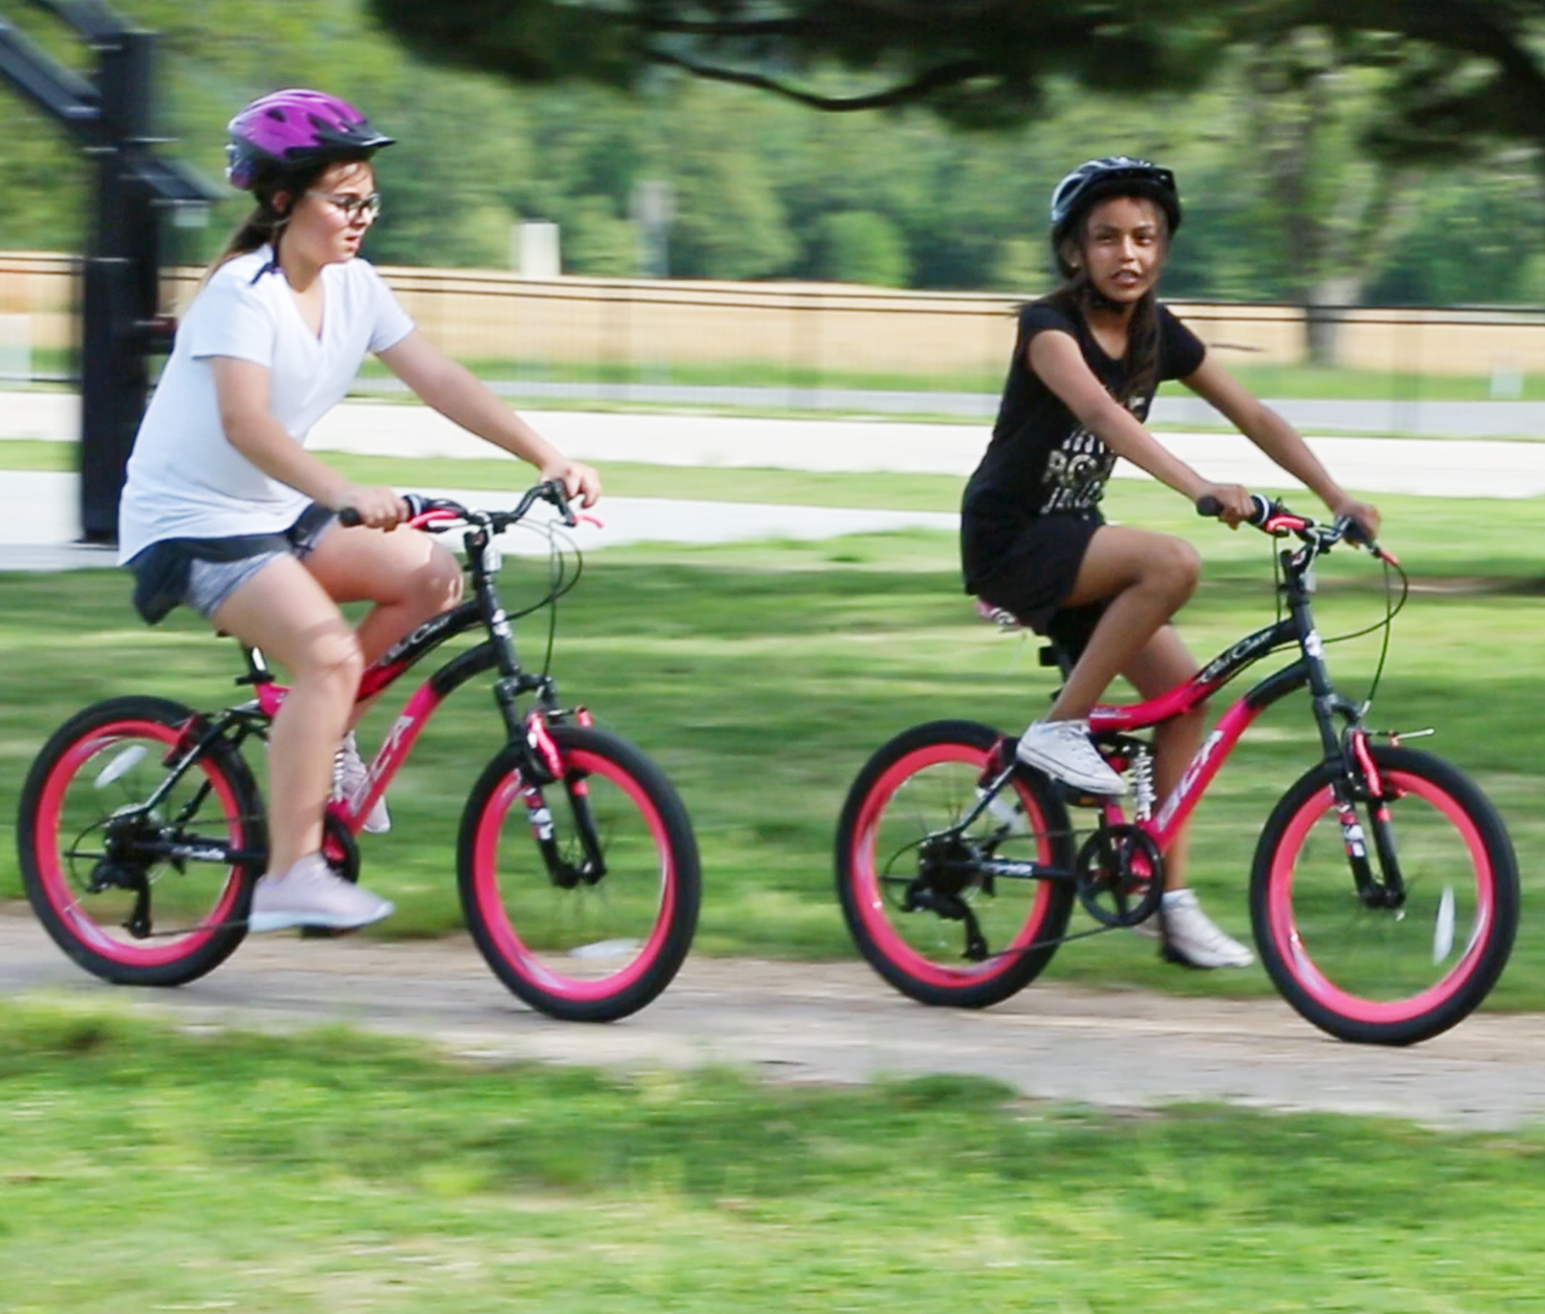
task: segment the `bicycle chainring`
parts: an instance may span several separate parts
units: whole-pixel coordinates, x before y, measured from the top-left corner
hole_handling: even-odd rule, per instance
[[[1075,885],[1080,903],[1095,920],[1110,927],[1131,927],[1143,922],[1157,912],[1163,891],[1164,862],[1162,853],[1148,832],[1133,824],[1102,825],[1083,843],[1075,862]]]

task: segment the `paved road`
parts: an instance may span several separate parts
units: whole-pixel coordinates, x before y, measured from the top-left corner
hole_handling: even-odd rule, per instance
[[[491,381],[490,388],[524,409],[555,401],[616,406],[746,408],[881,416],[932,415],[991,422],[998,408],[997,392],[912,391],[794,386],[704,386],[642,383],[577,383],[523,381]],[[1304,432],[1320,434],[1390,433],[1445,438],[1508,437],[1545,438],[1545,402],[1517,400],[1449,401],[1406,396],[1377,399],[1271,399],[1270,404]],[[1200,397],[1184,394],[1157,398],[1150,417],[1157,424],[1209,428],[1227,427],[1227,421]],[[406,386],[394,378],[358,379],[355,392],[385,396],[406,393]]]
[[[1397,1051],[1354,1047],[1323,1037],[1278,1001],[1183,1000],[1146,993],[1038,985],[992,1011],[948,1012],[926,1009],[897,995],[859,963],[793,964],[692,957],[673,986],[646,1011],[606,1027],[556,1023],[528,1010],[499,985],[466,939],[410,943],[253,937],[213,975],[175,991],[149,992],[111,988],[81,973],[15,905],[0,911],[0,996],[86,999],[196,1023],[289,1031],[337,1021],[384,1033],[419,1036],[456,1055],[641,1069],[729,1063],[781,1080],[850,1083],[883,1074],[971,1073],[1000,1079],[1029,1096],[1120,1108],[1145,1108],[1181,1101],[1228,1101],[1259,1108],[1392,1115],[1443,1127],[1506,1128],[1545,1120],[1545,1017],[1481,1016],[1421,1047]]]
[[[934,473],[963,478],[974,468],[987,441],[987,428],[969,425],[547,412],[527,416],[566,451],[596,462],[628,461],[697,467],[764,467],[821,471]],[[1545,443],[1327,437],[1309,441],[1345,486],[1364,492],[1484,497],[1528,497],[1545,494]],[[919,526],[953,531],[957,520],[950,514],[650,499],[607,498],[604,530],[585,532],[590,549],[641,541],[715,542],[772,538],[818,538]],[[2,472],[8,515],[0,519],[0,569],[53,570],[112,564],[108,553],[73,545],[79,530],[75,476],[44,472]],[[488,458],[490,447],[422,406],[353,402],[338,407],[315,430],[312,444],[320,450],[406,457]],[[1213,477],[1278,492],[1296,486],[1245,439],[1217,434],[1169,433],[1162,440],[1181,458]],[[68,442],[77,424],[76,399],[63,393],[0,393],[0,439],[30,437]],[[1121,461],[1115,477],[1147,479],[1147,475]],[[463,499],[477,503],[489,495],[473,493]],[[523,479],[512,466],[512,488]]]
[[[988,437],[988,424],[933,424],[864,418],[821,420],[528,410],[527,418],[568,452],[595,461],[633,461],[682,466],[767,467],[828,471],[885,471],[968,475],[980,458]],[[1545,444],[1484,440],[1455,441],[1324,436],[1309,441],[1345,485],[1367,492],[1406,492],[1453,496],[1523,497],[1545,492]],[[423,406],[352,401],[335,408],[313,431],[311,442],[318,449],[400,456],[488,457],[490,447]],[[1162,433],[1165,444],[1211,477],[1284,488],[1293,484],[1248,442],[1235,434]],[[78,402],[63,393],[0,392],[0,438],[36,437],[68,442],[78,434]],[[1122,463],[1116,477],[1147,477]],[[1466,403],[1470,408],[1506,403]]]
[[[954,532],[958,517],[948,513],[608,497],[595,509],[604,522],[600,527],[585,525],[568,532],[585,552],[645,541],[708,543],[778,539],[821,540],[849,533],[880,532],[919,527]],[[50,472],[0,472],[8,511],[0,520],[0,570],[59,570],[113,566],[114,551],[75,543],[79,524],[77,479],[75,475]],[[420,487],[414,491],[453,498],[471,506],[506,506],[514,499],[486,491]],[[500,540],[506,552],[546,555],[546,540],[517,528]],[[545,506],[537,511],[538,520],[552,516]]]

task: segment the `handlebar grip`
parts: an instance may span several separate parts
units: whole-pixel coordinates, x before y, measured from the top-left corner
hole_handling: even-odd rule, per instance
[[[566,526],[572,527],[578,524],[578,518],[570,506],[566,488],[562,480],[553,479],[547,482],[548,498],[559,512]]]
[[[414,492],[401,495],[408,508],[408,520],[425,512],[431,500]],[[353,507],[344,507],[338,511],[339,523],[345,527],[358,527],[362,522],[358,510]]]
[[[1271,502],[1260,494],[1250,494],[1254,510],[1244,522],[1259,527],[1265,523],[1271,512]],[[1224,508],[1219,499],[1211,495],[1205,495],[1197,500],[1196,507],[1198,514],[1204,517],[1219,518]]]

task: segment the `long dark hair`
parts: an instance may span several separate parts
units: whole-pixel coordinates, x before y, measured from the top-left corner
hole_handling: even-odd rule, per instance
[[[266,244],[272,244],[276,259],[281,238],[295,204],[326,172],[339,164],[366,163],[370,156],[362,154],[329,160],[299,169],[283,170],[276,167],[260,172],[251,189],[257,204],[232,235],[204,275],[204,282],[230,260],[259,249]],[[278,197],[284,197],[282,209],[275,201]]]
[[[1128,327],[1127,347],[1122,362],[1125,378],[1123,394],[1116,399],[1129,408],[1134,400],[1146,397],[1157,387],[1159,364],[1159,334],[1158,303],[1155,289],[1150,287],[1135,305]],[[1044,299],[1065,314],[1077,314],[1087,324],[1090,310],[1116,307],[1091,282],[1083,253],[1092,204],[1073,226],[1063,242],[1063,248],[1073,247],[1081,257],[1069,276]],[[1163,248],[1161,259],[1167,254],[1170,229],[1162,207],[1154,203],[1160,216]],[[1133,192],[1134,199],[1152,200],[1142,192]],[[1102,201],[1125,193],[1115,192],[1100,196]]]

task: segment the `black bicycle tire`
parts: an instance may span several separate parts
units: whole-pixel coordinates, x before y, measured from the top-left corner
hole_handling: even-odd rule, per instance
[[[610,761],[638,785],[663,824],[670,856],[674,893],[663,942],[637,979],[617,993],[593,1000],[575,1000],[543,988],[499,950],[497,939],[486,923],[476,895],[476,835],[497,787],[521,766],[522,754],[516,747],[507,747],[491,760],[469,794],[458,841],[458,890],[467,927],[490,969],[512,992],[533,1008],[563,1021],[608,1022],[623,1018],[649,1005],[674,979],[691,947],[701,904],[701,867],[695,837],[686,808],[666,774],[637,748],[614,734],[592,727],[556,723],[548,727],[561,755],[580,750]]]
[[[113,984],[172,988],[203,976],[225,961],[243,941],[253,885],[262,873],[260,862],[236,864],[236,879],[241,883],[229,922],[213,930],[203,944],[185,957],[153,966],[137,966],[115,962],[84,944],[59,915],[48,896],[37,853],[37,832],[42,793],[56,764],[85,734],[118,721],[143,720],[175,729],[185,725],[196,713],[185,705],[163,698],[130,695],[105,700],[77,712],[52,735],[34,760],[19,798],[17,834],[18,858],[24,890],[39,921],[56,944],[83,969]],[[267,852],[266,813],[261,793],[241,753],[223,739],[216,739],[204,750],[204,757],[226,778],[243,818],[245,847],[251,852]]]
[[[958,986],[926,982],[891,957],[870,932],[857,905],[853,867],[854,843],[870,796],[890,770],[915,752],[938,745],[955,744],[986,754],[1003,738],[999,732],[983,724],[962,720],[942,720],[913,726],[879,748],[862,768],[848,792],[837,826],[835,856],[837,894],[850,935],[869,965],[896,990],[921,1003],[934,1007],[985,1008],[1001,1002],[1028,986],[1048,965],[1066,928],[1076,897],[1070,884],[1050,882],[1050,901],[1040,929],[1047,944],[1008,957],[999,972]],[[1043,774],[1017,765],[1016,778],[1029,791],[1046,822],[1055,866],[1072,869],[1073,849],[1066,808]]]
[[[1495,894],[1494,912],[1477,964],[1464,981],[1438,1004],[1400,1023],[1374,1023],[1347,1017],[1315,999],[1278,948],[1271,932],[1269,910],[1275,857],[1291,821],[1333,778],[1333,768],[1324,762],[1303,774],[1279,800],[1261,833],[1252,868],[1250,896],[1252,927],[1263,966],[1285,1000],[1304,1018],[1327,1033],[1347,1042],[1398,1046],[1419,1043],[1454,1027],[1483,1002],[1507,964],[1517,931],[1520,893],[1516,858],[1503,819],[1485,795],[1462,771],[1434,755],[1404,748],[1378,744],[1369,747],[1379,772],[1402,772],[1428,781],[1448,795],[1459,807],[1482,840],[1491,868]]]

